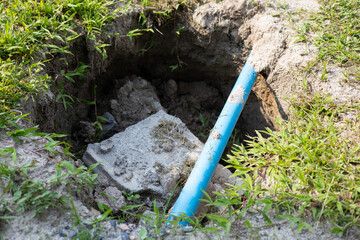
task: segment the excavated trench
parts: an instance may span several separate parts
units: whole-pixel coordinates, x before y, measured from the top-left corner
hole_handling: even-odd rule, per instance
[[[121,19],[108,28],[109,33],[116,33],[109,41],[110,46],[107,48],[108,58],[102,61],[99,55],[85,38],[79,38],[71,46],[74,56],[67,57],[68,65],[64,64],[59,57],[46,65],[48,74],[62,81],[64,86],[63,92],[75,99],[65,110],[64,103],[55,98],[60,93],[59,86],[56,82],[50,91],[37,97],[35,101],[25,105],[28,111],[33,112],[32,116],[35,123],[39,124],[43,131],[54,132],[66,132],[71,134],[72,143],[77,150],[91,142],[102,140],[151,115],[159,109],[155,103],[159,99],[161,105],[169,114],[179,117],[194,134],[204,141],[215,122],[248,56],[252,46],[246,45],[243,39],[232,32],[237,26],[228,29],[220,28],[208,33],[199,34],[194,23],[185,17],[179,17],[168,24],[156,25],[157,32],[130,39],[123,34],[136,27],[137,13],[124,24]],[[278,106],[273,93],[266,83],[266,78],[269,72],[260,73],[239,120],[231,140],[234,143],[239,143],[248,135],[253,135],[256,130],[262,130],[267,127],[274,128],[274,120],[279,114]],[[103,115],[109,113],[114,116],[118,126],[105,133],[99,133],[94,124],[97,120],[105,122],[95,117]],[[68,72],[72,72],[82,64],[87,64],[89,68],[84,78],[77,78],[75,83],[71,83],[58,73],[66,68]],[[175,32],[181,26],[185,26],[180,35]]]

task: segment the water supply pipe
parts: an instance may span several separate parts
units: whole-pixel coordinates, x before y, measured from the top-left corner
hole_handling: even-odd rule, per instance
[[[200,200],[203,196],[203,191],[205,191],[221,157],[233,130],[243,108],[253,86],[257,76],[257,74],[252,66],[247,61],[238,78],[211,133],[205,144],[203,149],[185,185],[171,212],[171,216],[169,220],[171,220],[175,217],[183,216],[184,214],[188,217],[192,217],[196,212],[200,202]],[[183,221],[178,224],[183,226],[190,225],[188,221]]]

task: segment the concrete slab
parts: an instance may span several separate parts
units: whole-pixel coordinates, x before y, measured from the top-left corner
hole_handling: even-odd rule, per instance
[[[83,158],[86,165],[91,165],[99,162],[103,163],[97,167],[95,171],[106,178],[110,183],[119,189],[136,193],[148,194],[156,198],[166,200],[178,182],[185,182],[196,160],[202,149],[203,145],[186,127],[184,123],[178,118],[169,115],[162,111],[159,112],[134,125],[129,127],[125,130],[100,143],[89,144]]]

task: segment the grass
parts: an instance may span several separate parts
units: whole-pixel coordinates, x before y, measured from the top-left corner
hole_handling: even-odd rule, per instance
[[[7,112],[18,105],[19,101],[39,91],[43,91],[49,88],[50,82],[50,77],[42,73],[44,62],[49,61],[57,54],[62,54],[66,63],[66,54],[73,54],[69,50],[70,42],[83,35],[89,39],[95,41],[95,45],[97,50],[104,54],[104,45],[100,43],[96,42],[97,36],[102,33],[104,26],[116,17],[116,13],[119,9],[111,12],[108,6],[114,4],[114,1],[94,0],[78,1],[80,0],[47,0],[49,1],[37,0],[29,1],[21,0],[9,1],[5,0],[0,2],[0,96],[0,112]],[[74,29],[81,29],[78,33]]]
[[[310,18],[315,23],[310,25],[310,29],[316,34],[314,41],[315,46],[319,47],[319,58],[323,60],[337,63],[343,65],[351,65],[360,63],[360,1],[356,0],[349,1],[341,0],[324,0],[320,12],[311,14]]]
[[[356,0],[346,1],[348,0],[323,0],[322,4],[319,11],[310,13],[306,12],[299,13],[300,17],[308,19],[300,24],[294,24],[298,34],[294,36],[296,38],[295,42],[305,42],[308,44],[312,44],[319,48],[317,58],[314,63],[317,62],[321,62],[322,67],[326,70],[326,66],[328,63],[337,65],[346,68],[344,71],[344,78],[348,82],[360,83],[360,27],[360,1]]]
[[[265,139],[260,134],[247,142],[248,146],[236,146],[227,161],[236,172],[232,175],[244,178],[244,184],[240,186],[233,186],[225,196],[230,200],[235,200],[240,209],[236,211],[239,216],[243,214],[242,210],[247,208],[247,205],[253,205],[260,199],[268,199],[267,203],[278,208],[294,210],[297,216],[305,216],[310,213],[316,219],[323,217],[332,220],[341,226],[359,225],[358,219],[360,215],[359,207],[360,201],[360,182],[358,166],[360,162],[360,147],[346,136],[342,136],[342,129],[336,125],[341,119],[341,113],[345,110],[355,111],[358,117],[360,113],[359,108],[352,109],[346,106],[340,106],[333,104],[330,98],[316,95],[309,100],[300,101],[293,106],[293,113],[291,121],[278,122],[279,132],[268,129],[264,132],[270,137]],[[239,188],[245,192],[245,197],[235,193]],[[358,124],[350,127],[354,129],[359,128]],[[339,228],[333,228],[335,233]]]

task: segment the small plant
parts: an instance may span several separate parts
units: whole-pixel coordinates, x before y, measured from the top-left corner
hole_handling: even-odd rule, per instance
[[[75,102],[73,97],[70,95],[65,93],[65,85],[63,81],[59,79],[58,79],[56,83],[57,87],[53,87],[52,90],[54,90],[58,92],[57,96],[56,97],[56,102],[59,102],[60,99],[63,104],[64,108],[67,111],[68,107],[72,107],[72,104]],[[84,74],[86,70],[89,66],[82,63],[79,64],[82,65],[74,70],[75,71],[70,72],[66,72],[62,69],[60,72],[63,78],[67,80],[71,83],[75,83],[75,81],[74,77],[79,77],[81,78],[85,76]]]
[[[76,68],[73,72],[67,72],[66,74],[64,70],[61,70],[61,75],[72,83],[75,83],[75,79],[72,77],[76,76],[81,77],[85,77],[84,72],[85,74],[86,69],[90,67],[91,66],[86,65],[82,63],[80,63],[80,67]]]
[[[324,62],[323,64],[323,68],[322,73],[320,79],[322,81],[326,81],[327,77],[328,79],[327,68],[327,62]]]
[[[182,61],[180,59],[178,55],[177,57],[177,64],[169,66],[169,67],[171,70],[172,71],[173,71],[179,68],[182,68],[184,64],[187,65]]]
[[[153,29],[143,28],[144,29],[138,28],[139,29],[134,29],[128,32],[127,35],[132,41],[133,37],[137,36],[141,36],[142,35],[146,32],[150,32],[154,33],[154,30]]]
[[[277,6],[282,9],[286,10],[288,7],[288,3],[287,5],[286,1],[282,2],[278,1],[280,2],[277,2]]]
[[[61,202],[65,207],[66,205],[64,201],[67,197],[59,197],[57,192],[49,191],[47,187],[47,184],[36,179],[32,180],[28,179],[21,184],[14,193],[12,201],[13,201],[17,208],[17,212],[23,212],[27,209],[33,209],[30,216],[34,217],[37,215],[42,213],[50,207],[59,207],[58,202]],[[30,165],[26,167],[31,167]]]
[[[227,146],[237,145],[241,145],[240,144],[242,138],[241,137],[241,131],[240,133],[239,129],[235,128],[234,129],[232,133],[228,142]]]
[[[6,209],[2,209],[3,212],[23,212],[26,210],[31,210],[31,217],[33,217],[44,212],[50,207],[59,207],[59,203],[66,205],[64,201],[67,197],[58,196],[57,192],[49,190],[49,183],[41,181],[37,179],[29,179],[27,170],[36,166],[27,162],[18,166],[16,150],[13,148],[5,148],[0,150],[0,154],[4,156],[11,155],[12,163],[7,162],[5,157],[5,162],[0,161],[0,182],[5,185],[0,198],[3,201],[4,194],[7,192],[12,194],[12,198],[10,202],[4,203]]]
[[[91,165],[88,169],[84,166],[77,167],[72,163],[68,161],[61,161],[63,162],[57,164],[56,167],[56,171],[57,171],[56,175],[51,177],[52,180],[57,182],[68,183],[73,181],[77,187],[77,191],[80,191],[87,185],[93,188],[93,183],[97,178],[98,174],[90,172],[96,167],[102,163],[98,163]],[[63,172],[63,168],[67,169],[67,170],[64,174]]]
[[[294,35],[291,37],[298,38],[293,42],[296,43],[301,42],[305,42],[307,40],[307,36],[305,35]]]
[[[14,141],[20,143],[18,144],[22,144],[22,141],[20,137],[28,137],[41,136],[44,134],[36,132],[39,128],[36,126],[34,127],[25,129],[23,128],[17,129],[13,131],[8,131],[6,134],[11,137]]]
[[[97,126],[100,131],[104,130],[103,129],[103,127],[100,121],[101,120],[105,122],[106,122],[109,120],[107,119],[106,118],[101,116],[97,116],[97,120],[91,125],[96,126]]]
[[[208,133],[207,133],[209,129],[208,130],[209,126],[209,119],[204,117],[200,112],[200,116],[201,126],[202,128],[199,134],[201,138],[205,141],[208,135]]]
[[[140,195],[139,194],[135,194],[131,191],[127,192],[125,191],[121,191],[124,196],[125,196],[128,201],[136,200],[140,198]]]
[[[315,66],[316,62],[317,61],[311,60],[307,62],[306,64],[307,65],[302,67],[299,69],[308,73],[311,73],[313,70]]]
[[[71,205],[72,213],[74,217],[73,222],[74,220],[74,225],[73,229],[76,229],[76,236],[73,237],[73,239],[85,240],[86,239],[98,239],[103,229],[99,226],[99,223],[104,221],[108,219],[108,215],[112,212],[112,210],[108,208],[107,209],[102,215],[100,218],[97,218],[90,222],[86,221],[83,221],[78,214],[74,203],[73,198],[70,192],[70,188],[68,188],[69,193],[70,197],[70,201]],[[108,206],[99,204],[99,206],[101,206],[100,210],[104,210],[103,209]]]
[[[190,221],[192,221],[191,219],[185,216],[181,216],[177,218],[172,220],[168,220],[169,216],[166,212],[169,202],[168,200],[167,205],[166,205],[162,212],[157,206],[156,201],[155,199],[153,202],[153,212],[155,213],[148,215],[136,215],[139,217],[144,219],[149,226],[148,228],[142,228],[140,231],[139,235],[140,239],[146,240],[155,239],[162,239],[163,237],[166,233],[162,230],[165,226],[166,222],[174,226],[178,226],[178,225],[180,221],[184,221],[186,219]],[[149,237],[148,235],[152,236],[154,237]],[[201,226],[200,223],[199,226]]]

